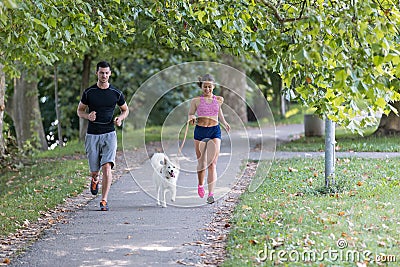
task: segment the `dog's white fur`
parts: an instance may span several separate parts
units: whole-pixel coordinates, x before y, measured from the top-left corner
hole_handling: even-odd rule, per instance
[[[179,168],[178,164],[173,162],[163,153],[155,153],[150,160],[154,170],[153,175],[153,180],[155,184],[156,188],[157,200],[157,205],[161,205],[162,207],[166,207],[166,194],[169,190],[171,193],[171,201],[175,201],[176,197],[176,186],[179,174]]]

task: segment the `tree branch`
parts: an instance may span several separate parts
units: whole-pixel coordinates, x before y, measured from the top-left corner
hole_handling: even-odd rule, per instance
[[[277,8],[273,4],[266,0],[259,0],[259,2],[261,2],[266,6],[272,10],[276,19],[282,24],[289,22],[292,22],[301,20],[309,18],[307,16],[303,17],[302,14],[304,10],[305,2],[304,0],[303,3],[302,10],[298,18],[283,18],[280,14]]]
[[[393,24],[393,23],[388,14],[390,11],[390,9],[386,9],[384,8],[379,0],[375,1],[377,2],[380,8],[383,12],[385,16],[388,20],[391,24],[392,23],[396,30],[399,35],[400,35],[400,31],[398,27],[396,26],[398,25]]]

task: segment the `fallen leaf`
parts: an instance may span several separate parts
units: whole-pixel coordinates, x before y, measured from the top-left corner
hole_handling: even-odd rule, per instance
[[[252,210],[252,208],[246,205],[244,205],[243,204],[242,209],[247,210]]]
[[[271,239],[272,241],[272,248],[274,248],[274,249],[278,247],[283,246],[283,239],[281,239],[277,238],[277,240],[273,239]]]
[[[255,245],[259,243],[257,240],[249,240],[249,243],[253,245]]]
[[[382,241],[379,241],[378,244],[379,247],[385,247],[386,245],[386,243]]]
[[[342,211],[337,214],[340,216],[344,216],[346,214],[344,213],[346,212]]]

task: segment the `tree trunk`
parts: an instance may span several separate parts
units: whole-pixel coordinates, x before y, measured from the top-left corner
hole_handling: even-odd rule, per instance
[[[90,76],[91,70],[90,71],[91,65],[91,58],[87,53],[84,57],[83,64],[82,78],[81,87],[81,95],[85,89],[89,87]],[[84,119],[80,118],[79,121],[79,139],[80,141],[84,141],[88,125],[88,121]]]
[[[326,118],[325,121],[325,187],[329,187],[334,185],[336,183],[335,180],[335,156],[336,158],[335,151],[335,124],[333,121]]]
[[[400,117],[393,112],[390,112],[389,115],[382,115],[379,126],[378,127],[374,134],[375,135],[379,136],[396,135],[400,135]],[[394,107],[399,111],[400,111],[400,102],[396,102],[391,105]]]
[[[36,77],[36,73],[33,75],[34,79],[28,79],[27,74],[24,70],[19,79],[15,79],[13,97],[11,103],[11,116],[13,120],[15,129],[16,131],[18,147],[22,149],[27,141],[31,141],[34,147],[45,151],[48,147],[44,131],[39,104],[37,82]]]
[[[5,144],[3,136],[3,122],[5,107],[5,74],[3,71],[3,65],[0,64],[0,158],[2,158],[4,157],[5,149]]]
[[[235,66],[234,58],[227,55],[223,55],[223,59],[224,63],[228,65],[233,67],[243,73],[243,75],[232,75],[228,72],[221,73],[221,81],[216,81],[225,85],[229,85],[229,87],[221,87],[221,96],[224,97],[224,102],[229,108],[223,107],[224,116],[229,124],[239,124],[244,123],[245,125],[248,121],[247,113],[246,96],[247,82],[245,72],[241,67]],[[240,120],[234,119],[238,117]]]
[[[60,147],[63,147],[63,140],[61,122],[61,117],[59,105],[58,88],[58,69],[56,63],[54,66],[54,80],[55,98],[55,108],[57,124],[58,138]]]

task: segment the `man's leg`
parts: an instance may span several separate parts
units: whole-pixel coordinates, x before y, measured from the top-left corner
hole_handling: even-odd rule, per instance
[[[112,175],[111,168],[112,164],[111,163],[107,163],[102,166],[102,171],[103,175],[102,180],[102,200],[105,200],[107,203],[108,195],[112,182]]]
[[[96,172],[91,172],[91,177],[90,190],[93,195],[97,195],[98,191],[99,177],[99,172],[98,172],[94,171]]]
[[[106,211],[109,209],[107,204],[108,200],[108,195],[112,182],[112,174],[111,170],[115,164],[115,160],[117,147],[117,137],[115,132],[112,132],[102,135],[101,158],[101,166],[103,175],[102,182],[102,199],[100,205],[101,210]]]

